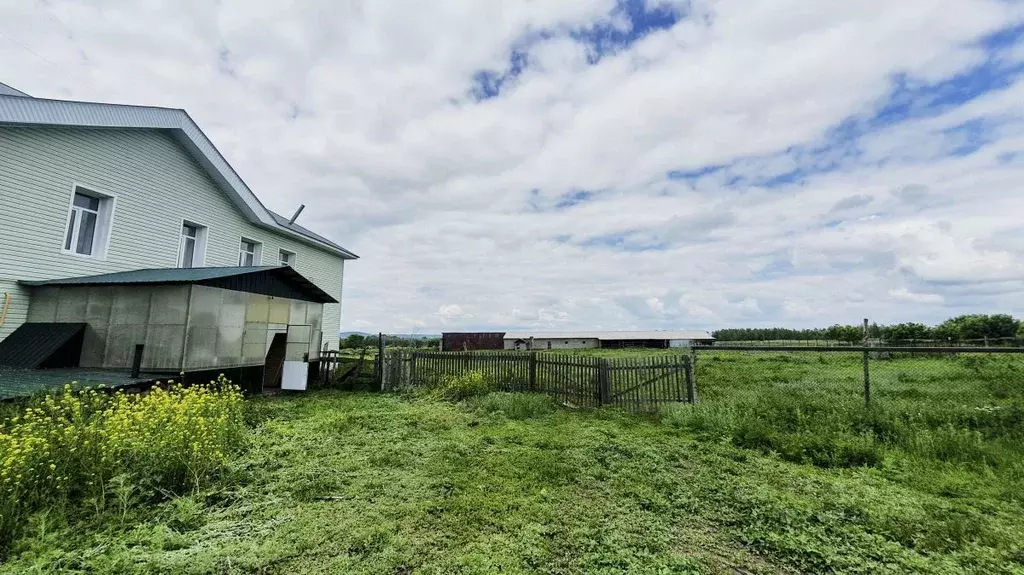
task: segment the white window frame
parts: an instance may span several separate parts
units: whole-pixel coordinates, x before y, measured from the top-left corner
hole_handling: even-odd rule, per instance
[[[250,237],[240,236],[238,246],[238,260],[237,262],[239,267],[246,267],[243,262],[243,254],[247,254],[251,252],[242,252],[242,243],[251,243],[254,247],[252,254],[253,254],[253,260],[252,267],[257,267],[262,265],[262,251],[263,243]]]
[[[65,229],[60,241],[61,253],[77,257],[103,261],[107,259],[109,245],[113,230],[113,225],[117,201],[117,195],[99,190],[95,186],[84,185],[73,181],[67,211],[65,217]],[[99,199],[99,205],[96,211],[97,217],[91,254],[79,254],[75,249],[78,242],[78,234],[74,233],[70,249],[66,247],[69,232],[73,232],[70,215],[74,210],[83,210],[74,204],[75,196],[79,194]],[[74,226],[76,231],[81,222],[81,218],[76,217]]]
[[[184,268],[184,254],[185,242],[184,227],[188,226],[196,228],[196,234],[192,268],[205,267],[206,261],[209,227],[192,220],[182,219],[179,228],[179,250],[177,258],[177,267]]]
[[[294,268],[296,261],[296,253],[285,249],[279,249],[279,265],[284,266],[288,266]]]

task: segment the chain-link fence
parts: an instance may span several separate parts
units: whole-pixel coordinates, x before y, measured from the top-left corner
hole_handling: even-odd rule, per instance
[[[926,460],[1004,468],[1016,467],[1024,453],[1024,350],[1009,348],[902,348],[890,347],[828,348],[715,346],[697,351],[694,370],[699,402],[692,408],[670,410],[669,420],[702,436],[727,439],[736,445],[779,454],[784,459],[829,467],[876,465],[893,450]]]
[[[918,409],[940,406],[990,407],[1024,401],[1024,350],[1013,348],[978,348],[966,350],[951,348],[861,347],[854,348],[804,347],[717,346],[698,350],[695,371],[700,400],[709,403],[736,403],[768,401],[846,403],[866,405],[914,406]]]

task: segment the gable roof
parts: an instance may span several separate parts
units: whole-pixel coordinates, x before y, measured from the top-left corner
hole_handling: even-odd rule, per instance
[[[35,281],[20,280],[19,284],[33,287],[48,286],[146,285],[194,284],[309,301],[320,303],[337,303],[339,302],[289,266],[255,266],[246,267],[154,268],[87,276]]]
[[[31,97],[0,83],[0,126],[50,126],[96,128],[153,129],[168,131],[183,148],[195,159],[208,175],[225,193],[234,206],[253,224],[299,240],[337,255],[344,259],[358,259],[357,255],[297,224],[288,225],[286,219],[273,213],[264,206],[188,114],[181,109],[44,99]]]

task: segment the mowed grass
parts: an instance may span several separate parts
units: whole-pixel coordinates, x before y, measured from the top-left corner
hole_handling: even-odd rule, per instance
[[[932,488],[943,479],[926,480],[895,450],[880,467],[827,468],[791,462],[713,438],[696,439],[669,414],[664,419],[605,410],[567,411],[536,395],[495,393],[453,402],[393,395],[328,391],[250,401],[251,444],[222,486],[152,507],[130,506],[115,514],[37,515],[1,573],[745,573],[837,572],[848,573],[1024,573],[1024,513],[1021,499],[971,487],[970,482],[1005,472],[984,466],[931,462],[933,472],[956,482],[947,492]]]

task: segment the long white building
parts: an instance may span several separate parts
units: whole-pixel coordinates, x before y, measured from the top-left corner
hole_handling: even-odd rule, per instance
[[[556,332],[531,331],[504,333],[504,349],[519,350],[573,349],[643,347],[661,348],[680,347],[689,347],[695,345],[711,345],[715,338],[707,331],[693,330],[671,331],[602,331]]]

